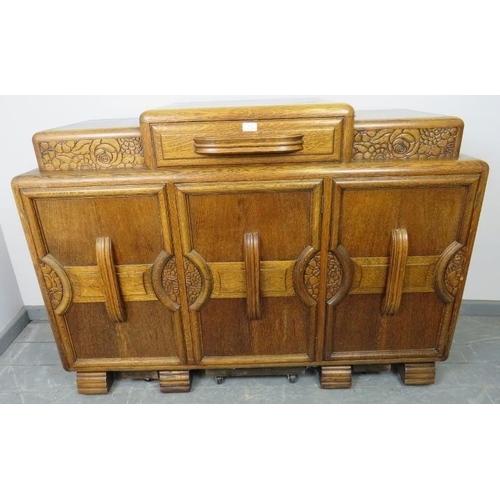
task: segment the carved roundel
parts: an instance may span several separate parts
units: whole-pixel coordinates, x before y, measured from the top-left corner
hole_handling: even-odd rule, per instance
[[[310,260],[305,269],[304,273],[303,282],[306,290],[310,297],[316,301],[319,299],[320,278],[321,260],[319,252]]]
[[[41,262],[41,268],[43,275],[43,277],[49,298],[53,309],[57,309],[61,302],[63,297],[63,289],[61,280],[57,274],[47,263]]]
[[[334,254],[330,252],[328,256],[328,260],[327,265],[328,265],[327,284],[327,301],[331,301],[341,288],[343,276],[342,267],[338,259]]]
[[[200,272],[198,268],[188,258],[184,258],[183,266],[185,275],[187,292],[188,302],[190,306],[193,306],[199,298],[202,291],[202,277]]]
[[[305,269],[304,276],[304,285],[310,297],[317,301],[319,297],[320,276],[321,268],[321,257],[319,253],[310,260]],[[328,268],[327,281],[327,301],[330,301],[338,292],[342,283],[342,267],[337,257],[331,252],[328,255],[328,260],[327,264]]]
[[[313,306],[318,302],[320,291],[320,283],[322,271],[322,265],[320,252],[315,251],[312,247],[307,247],[298,260],[294,272],[294,284],[296,292],[308,305]],[[346,250],[341,245],[337,249],[328,253],[326,277],[326,300],[329,305],[339,304],[351,288],[353,275],[352,262]]]
[[[444,303],[452,303],[463,285],[465,278],[465,271],[468,252],[467,248],[455,241],[444,251],[436,265],[435,274],[435,280],[434,284],[436,293]]]
[[[448,293],[454,297],[457,295],[460,286],[464,280],[464,269],[466,258],[466,250],[467,249],[463,248],[457,252],[450,261],[446,269],[445,274],[444,282]]]
[[[181,293],[178,273],[177,268],[177,260],[175,256],[162,252],[155,261],[152,271],[152,278],[153,288],[159,300],[167,307],[173,311],[177,310],[180,306],[181,301],[180,297]],[[198,302],[204,302],[210,293],[211,289],[207,284],[208,280],[204,279],[200,270],[199,265],[187,257],[183,257],[183,263],[184,273],[188,303],[191,308],[196,309],[202,305]],[[198,259],[197,254],[192,257]]]
[[[39,261],[45,286],[51,306],[56,314],[61,315],[65,314],[69,309],[72,303],[72,287],[65,270],[53,256],[49,254]]]
[[[176,264],[176,258],[172,256],[165,264],[161,273],[161,283],[164,290],[169,299],[175,304],[179,305],[180,301],[180,290]]]

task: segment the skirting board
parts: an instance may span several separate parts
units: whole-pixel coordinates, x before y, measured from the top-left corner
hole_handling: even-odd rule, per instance
[[[27,310],[24,306],[19,312],[13,319],[0,333],[0,357],[5,351],[17,337],[21,332],[30,322],[30,318]]]
[[[500,301],[485,301],[463,300],[460,312],[460,316],[486,316],[491,317],[500,316]]]
[[[467,300],[463,300],[460,315],[463,316],[500,316],[500,301],[489,301]],[[44,306],[27,306],[26,308],[30,321],[48,321],[48,315]]]
[[[46,306],[26,306],[25,308],[28,314],[30,321],[48,321],[49,319],[47,311],[45,307]]]

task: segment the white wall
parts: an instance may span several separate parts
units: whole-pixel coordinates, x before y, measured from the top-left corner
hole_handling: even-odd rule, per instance
[[[42,301],[10,187],[11,177],[37,167],[31,141],[32,135],[38,131],[89,119],[133,117],[148,109],[185,101],[190,102],[251,99],[284,98],[320,98],[333,102],[346,102],[358,109],[410,109],[457,116],[463,119],[466,125],[462,150],[463,154],[478,157],[488,162],[491,168],[490,179],[465,296],[469,300],[500,300],[500,277],[496,255],[500,248],[500,150],[498,138],[498,120],[500,116],[500,97],[496,96],[62,96],[2,97],[0,99],[0,129],[2,164],[0,168],[0,223],[4,229],[5,237],[25,305],[42,305]],[[1,281],[0,288],[6,287]]]
[[[23,303],[14,272],[8,252],[1,226],[0,224],[0,332],[4,329],[21,309],[23,307]]]

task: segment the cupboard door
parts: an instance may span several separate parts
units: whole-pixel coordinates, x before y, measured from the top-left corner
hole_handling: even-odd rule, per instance
[[[310,258],[320,250],[322,180],[302,181],[180,184],[176,187],[186,282],[186,296],[193,336],[195,362],[210,365],[238,364],[307,363],[314,359],[317,328],[316,302],[307,295],[305,271]],[[319,276],[310,279],[319,290]]]
[[[381,359],[442,359],[447,355],[458,312],[472,241],[472,223],[480,175],[442,175],[438,177],[424,177],[335,181],[333,219],[331,238],[331,251],[343,250],[350,258],[352,273],[349,292],[341,302],[328,304],[327,329],[324,359],[361,361]]]
[[[118,189],[95,189],[91,188],[22,190],[22,195],[30,223],[36,255],[36,265],[40,281],[52,319],[64,349],[62,356],[66,366],[80,370],[103,365],[108,369],[159,368],[186,362],[179,306],[174,287],[162,273],[172,259],[172,247],[165,189],[162,185],[143,187],[125,187]]]

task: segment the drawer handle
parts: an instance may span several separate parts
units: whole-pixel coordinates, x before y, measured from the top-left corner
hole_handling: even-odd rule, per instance
[[[244,136],[224,137],[219,138],[215,137],[198,137],[194,138],[194,151],[199,154],[206,155],[240,155],[263,154],[284,154],[302,151],[304,146],[304,134],[294,135],[273,136],[269,137],[249,134],[248,137]]]
[[[401,303],[408,253],[408,234],[406,229],[394,229],[392,232],[389,269],[386,292],[383,305],[382,313],[385,315],[393,315],[397,314]]]
[[[106,309],[111,320],[117,322],[125,322],[125,315],[122,301],[120,295],[119,286],[113,256],[111,239],[108,237],[100,237],[96,239],[96,249],[97,263],[102,280]]]
[[[247,300],[247,315],[249,320],[259,320],[261,317],[260,292],[260,260],[259,237],[259,233],[246,233],[244,237],[245,256],[246,276]]]

